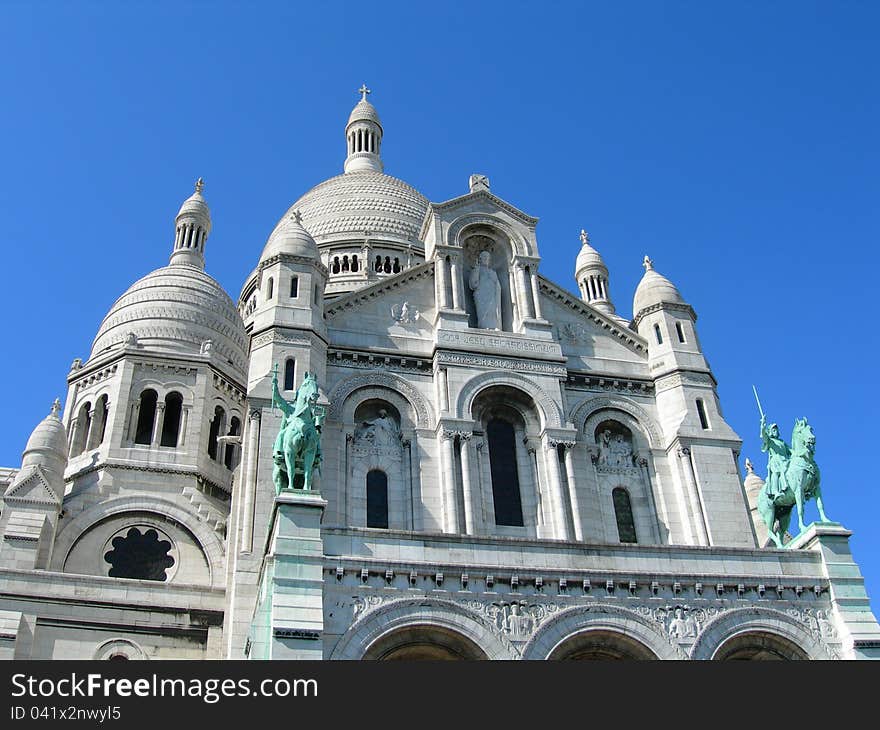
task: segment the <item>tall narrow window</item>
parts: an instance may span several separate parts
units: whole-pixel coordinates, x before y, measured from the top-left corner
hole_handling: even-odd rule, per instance
[[[211,459],[218,460],[218,438],[225,424],[225,410],[218,405],[215,409],[215,415],[210,424],[208,446],[208,454]]]
[[[235,443],[227,442],[224,458],[225,467],[230,470],[234,470],[238,462],[237,458],[239,451]],[[239,436],[241,431],[240,421],[237,417],[233,416],[230,421],[229,436]]]
[[[654,324],[654,330],[657,342],[657,344],[663,344],[663,340],[659,324]]]
[[[109,415],[109,404],[107,395],[103,395],[99,400],[96,410],[97,415],[100,419],[100,425],[99,423],[97,445],[103,443],[106,431],[107,422]]]
[[[274,292],[274,279],[271,277],[269,277],[267,285],[267,299],[272,299]]]
[[[356,254],[352,256],[351,269],[352,272],[356,272],[360,269],[359,268],[358,256]]]
[[[86,402],[80,407],[77,417],[77,427],[74,440],[71,444],[70,455],[75,456],[83,452],[87,447],[87,441],[91,424],[91,402]]]
[[[147,389],[141,393],[139,411],[135,439],[135,443],[140,444],[149,445],[152,440],[152,435],[156,413],[156,408],[158,396],[157,392],[151,389]]]
[[[177,392],[170,392],[165,399],[165,406],[164,415],[160,445],[166,447],[176,447],[178,443],[182,412],[182,403],[183,399],[181,394]]]
[[[298,276],[292,276],[290,284],[290,298],[294,299],[298,297]]]
[[[288,358],[285,363],[284,376],[284,390],[294,390],[295,378],[295,360],[292,358]]]
[[[619,540],[622,543],[637,543],[637,539],[633,515],[630,498],[627,492],[624,488],[618,487],[613,490],[612,495],[617,525]]]
[[[683,329],[681,322],[676,322],[676,330],[678,337],[680,343],[685,343],[686,341]]]
[[[513,425],[504,420],[492,419],[487,423],[486,432],[489,449],[490,467],[495,515],[496,525],[517,526],[524,525],[516,458],[515,433]]]
[[[696,406],[701,426],[701,428],[709,431],[710,427],[705,408],[704,403],[702,399],[696,399]]]
[[[368,472],[366,480],[367,502],[367,527],[388,529],[388,498],[387,475],[381,470],[374,469]]]

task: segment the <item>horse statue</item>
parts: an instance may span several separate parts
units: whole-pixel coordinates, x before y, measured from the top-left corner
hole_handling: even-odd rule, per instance
[[[273,373],[272,387],[273,391],[273,406],[278,406],[284,415],[279,433],[274,444],[273,455],[273,479],[277,494],[284,489],[300,488],[307,491],[312,489],[313,470],[320,469],[322,456],[320,446],[320,430],[323,419],[323,408],[316,405],[319,393],[316,379],[313,373],[306,372],[302,383],[296,392],[293,405],[284,399],[278,388],[277,364]]]
[[[761,426],[762,450],[769,452],[767,479],[759,494],[757,504],[759,514],[767,526],[771,538],[778,548],[785,547],[784,538],[790,523],[792,510],[796,505],[800,535],[806,528],[803,518],[804,502],[815,499],[822,522],[829,522],[824,510],[820,485],[819,469],[814,459],[815,445],[815,435],[806,418],[797,419],[792,434],[791,448],[780,437],[775,423],[767,427],[762,414]]]

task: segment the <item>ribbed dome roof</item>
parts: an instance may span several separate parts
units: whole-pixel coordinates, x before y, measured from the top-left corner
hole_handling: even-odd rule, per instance
[[[633,306],[633,316],[636,317],[642,310],[660,303],[667,303],[686,304],[678,289],[665,277],[654,270],[651,260],[646,255],[644,264],[646,271],[635,291]]]
[[[586,269],[591,268],[601,268],[607,272],[607,268],[601,256],[597,250],[591,246],[588,234],[582,230],[581,235],[582,246],[576,260],[575,277],[579,278],[580,273]]]
[[[33,452],[50,452],[65,458],[67,453],[67,438],[65,428],[58,414],[58,405],[57,400],[50,413],[39,423],[30,436],[24,451],[25,456]]]
[[[199,188],[191,196],[184,201],[176,217],[183,215],[196,215],[204,217],[210,220],[210,212],[206,201]]]
[[[373,105],[365,99],[363,99],[356,104],[351,113],[346,126],[356,121],[371,121],[382,127],[381,122],[377,111]]]
[[[270,236],[261,254],[260,262],[280,254],[285,254],[308,257],[318,259],[319,255],[318,248],[313,238],[297,219],[297,211],[286,220],[280,223]]]
[[[364,238],[364,231],[369,230],[371,238],[399,240],[406,242],[416,241],[429,204],[428,200],[410,185],[396,178],[375,171],[358,171],[341,174],[315,186],[293,204],[273,231],[273,236],[297,208],[302,216],[302,223],[320,245],[333,240]]]
[[[93,344],[92,357],[125,343],[130,332],[135,335],[140,346],[153,350],[191,354],[199,352],[203,341],[212,340],[212,350],[233,366],[236,375],[243,381],[246,373],[247,339],[242,320],[234,303],[218,283],[201,269],[191,265],[174,264],[156,270],[136,282],[116,301],[103,321]]]

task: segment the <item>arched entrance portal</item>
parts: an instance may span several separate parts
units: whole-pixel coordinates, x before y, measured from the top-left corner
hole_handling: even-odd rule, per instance
[[[713,656],[713,660],[729,661],[742,660],[764,661],[795,660],[805,660],[809,658],[801,648],[786,638],[767,632],[751,631],[731,637],[718,648]]]
[[[621,633],[605,630],[593,630],[584,632],[568,638],[561,642],[550,654],[547,658],[551,660],[651,660],[658,658],[648,647],[638,641]]]
[[[469,639],[458,633],[441,627],[426,625],[415,625],[400,628],[380,637],[369,646],[362,659],[369,660],[402,660],[411,661],[478,660],[487,659],[485,652]]]

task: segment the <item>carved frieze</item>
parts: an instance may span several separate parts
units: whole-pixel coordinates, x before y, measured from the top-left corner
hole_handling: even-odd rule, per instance
[[[438,352],[436,359],[439,364],[466,366],[490,370],[505,369],[543,374],[558,377],[565,377],[567,373],[565,366],[556,364],[519,359],[514,360],[505,358],[447,352]]]

